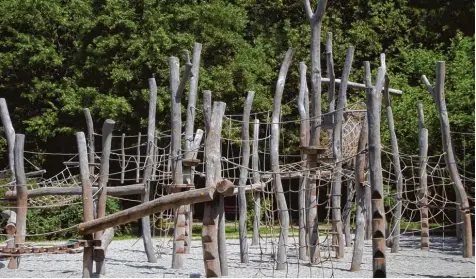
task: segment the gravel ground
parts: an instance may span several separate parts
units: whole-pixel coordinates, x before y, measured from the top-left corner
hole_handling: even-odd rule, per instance
[[[237,239],[227,241],[229,269],[229,277],[367,277],[372,278],[371,241],[365,242],[365,251],[361,271],[357,272],[349,272],[350,264],[352,257],[352,247],[346,248],[344,258],[339,260],[333,259],[312,268],[305,263],[298,264],[296,256],[297,252],[295,248],[290,248],[288,255],[289,264],[286,271],[273,271],[273,260],[269,255],[273,248],[272,244],[249,247],[249,264],[239,264],[239,243]],[[464,259],[461,255],[461,244],[456,243],[453,238],[444,238],[432,237],[430,245],[431,251],[420,251],[419,246],[419,238],[415,237],[403,236],[401,240],[401,252],[397,254],[387,253],[387,277],[475,277],[475,259]],[[180,277],[195,278],[204,276],[201,245],[201,241],[197,240],[192,241],[191,253],[186,256],[184,267],[180,270],[170,269],[171,261],[171,255],[170,242],[165,243],[162,255],[157,264],[147,263],[141,240],[140,239],[113,241],[109,248],[106,261],[107,265],[107,277]],[[0,277],[10,278],[17,277],[81,277],[82,254],[30,255],[22,257],[20,270],[7,270],[6,261],[0,262]],[[294,244],[296,239],[290,239],[289,244]],[[161,245],[160,240],[155,239],[156,243]]]

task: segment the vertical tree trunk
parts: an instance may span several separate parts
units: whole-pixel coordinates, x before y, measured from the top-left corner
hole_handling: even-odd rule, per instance
[[[94,175],[95,150],[94,131],[94,129],[92,117],[89,108],[84,108],[83,110],[86,120],[87,127],[88,145],[88,160],[90,164],[89,165],[89,171],[92,178]]]
[[[391,244],[392,242],[391,251],[393,253],[400,251],[399,245],[400,239],[400,225],[402,210],[402,200],[403,182],[402,169],[401,171],[398,143],[395,131],[392,108],[390,104],[389,87],[389,80],[388,75],[385,76],[384,95],[384,99],[389,130],[392,153],[392,157],[393,161],[396,180],[396,188],[397,192],[396,195],[397,203],[395,209],[391,234]]]
[[[294,51],[293,49],[289,49],[286,54],[282,63],[278,78],[276,85],[276,89],[274,97],[271,129],[270,150],[271,171],[273,172],[273,176],[277,205],[279,212],[279,218],[281,227],[276,260],[277,263],[276,270],[285,270],[287,263],[287,258],[286,251],[288,239],[289,221],[288,209],[282,185],[279,164],[279,143],[280,131],[279,126],[281,110],[281,102],[287,73],[293,57]]]
[[[136,164],[136,183],[139,183],[140,179],[140,170],[141,154],[141,150],[140,152],[141,146],[141,134],[139,131],[137,139],[137,147],[136,151],[137,155]]]
[[[142,196],[142,203],[148,202],[150,198],[150,181],[152,172],[152,168],[154,149],[155,121],[156,116],[157,96],[157,88],[155,78],[149,78],[149,105],[148,118],[147,141],[146,158],[144,164],[144,175],[143,173],[144,192]],[[154,248],[152,242],[150,224],[150,216],[146,216],[141,218],[141,225],[145,250],[149,263],[156,263],[157,259],[155,255]]]
[[[208,133],[206,136],[205,159],[206,181],[206,187],[216,187],[217,180],[221,177],[220,144],[220,140],[222,127],[222,123],[225,110],[226,104],[222,102],[215,102],[213,111],[208,118],[206,112],[204,117]],[[215,198],[215,200],[204,204],[204,212],[202,232],[202,242],[203,256],[205,268],[205,273],[207,277],[221,277],[222,273],[220,263],[220,258],[218,242],[218,233],[217,229],[218,221],[218,206],[217,202],[219,199]],[[204,112],[206,104],[208,103],[204,102]]]
[[[15,134],[14,158],[14,162],[16,182],[17,199],[16,202],[17,209],[16,214],[16,231],[14,241],[15,246],[25,244],[28,202],[27,183],[25,174],[24,163],[24,147],[25,135],[21,134]],[[12,270],[19,267],[20,258],[18,257],[16,258],[11,258],[10,261]]]
[[[88,160],[87,153],[87,149],[85,136],[83,132],[77,132],[76,135],[78,147],[79,166],[80,174],[80,178],[82,189],[83,215],[83,221],[88,222],[94,220],[93,205],[93,200],[91,183],[89,175]],[[93,262],[93,247],[89,246],[84,248],[83,253],[83,278],[91,278],[92,274]],[[94,235],[90,234],[85,236],[85,240],[92,240]]]
[[[450,127],[446,105],[444,88],[445,78],[445,62],[440,60],[437,64],[436,82],[434,90],[432,88],[425,76],[422,77],[434,99],[440,115],[440,124],[442,136],[443,149],[445,153],[444,157],[453,185],[457,197],[457,201],[460,205],[460,209],[464,217],[463,222],[465,230],[464,229],[463,248],[463,257],[470,258],[472,257],[472,233],[470,209],[468,199],[457,168],[457,164],[452,145]]]
[[[341,79],[342,81],[339,90],[337,109],[335,115],[335,123],[333,131],[333,152],[336,162],[334,170],[334,178],[332,182],[332,219],[333,231],[337,232],[338,240],[337,258],[342,258],[344,255],[344,241],[341,211],[341,199],[342,193],[341,189],[342,185],[342,163],[343,159],[342,148],[342,127],[344,119],[344,110],[347,104],[347,100],[346,96],[347,92],[347,83],[351,70],[354,51],[354,47],[348,47],[344,68]]]
[[[244,107],[242,122],[242,132],[241,137],[242,151],[242,155],[241,164],[239,180],[238,197],[239,213],[239,229],[240,251],[240,255],[241,263],[248,263],[248,255],[247,232],[247,210],[246,195],[244,187],[248,179],[248,172],[250,153],[250,147],[249,126],[251,109],[254,97],[255,92],[249,91],[245,102]]]
[[[255,118],[253,128],[253,142],[252,155],[253,183],[260,183],[261,181],[259,170],[259,157],[258,153],[259,147],[258,143],[259,137],[259,120]],[[251,246],[258,245],[259,239],[259,230],[261,211],[261,192],[256,191],[253,192],[254,204],[254,213],[255,213],[253,221],[253,233]]]
[[[421,240],[421,250],[429,250],[429,230],[428,207],[428,203],[427,198],[428,194],[427,183],[427,172],[426,172],[428,157],[428,131],[425,127],[423,106],[420,102],[418,105],[419,121],[419,143],[420,171],[419,175],[420,179],[420,188],[419,190],[420,208]]]
[[[123,184],[124,184],[125,172],[126,165],[125,152],[125,135],[126,134],[122,133],[121,140],[121,174],[120,183]]]
[[[380,118],[381,99],[378,96],[382,90],[384,84],[385,68],[379,66],[375,88],[368,91],[367,98],[367,110],[369,134],[369,152],[370,174],[370,182],[372,194],[372,230],[373,234],[372,238],[373,254],[373,277],[378,278],[386,277],[385,242],[385,213],[383,199],[383,182],[381,160]]]
[[[357,155],[355,163],[355,178],[356,200],[356,228],[353,252],[351,267],[351,271],[358,271],[360,270],[363,254],[365,226],[365,219],[366,215],[365,212],[370,210],[370,208],[366,208],[364,192],[365,192],[365,166],[366,154],[364,153],[368,142],[368,131],[367,116],[364,116],[360,132],[358,144]],[[371,73],[370,72],[369,62],[365,61],[366,71],[366,76],[370,78]],[[369,89],[371,86],[369,83],[368,85]],[[370,82],[370,79],[367,79]]]
[[[308,133],[309,129],[309,117],[308,112],[306,109],[306,96],[308,93],[306,75],[307,68],[304,62],[300,62],[299,67],[300,81],[300,85],[298,103],[298,107],[301,120],[300,125],[300,144],[303,148],[309,145]],[[306,240],[307,236],[306,227],[306,191],[308,188],[308,180],[305,174],[299,180],[298,202],[299,212],[299,260],[308,260],[307,253],[308,255]],[[301,150],[301,159],[303,162],[303,168],[305,169],[307,165],[307,155]]]
[[[351,180],[347,182],[347,198],[346,203],[343,210],[343,224],[344,228],[345,246],[347,247],[351,247],[352,245],[351,228],[351,211],[353,199],[354,199],[355,191],[353,184]]]
[[[194,124],[196,112],[196,104],[198,85],[199,78],[200,58],[202,45],[198,43],[195,43],[193,52],[189,94],[188,99],[186,119],[184,147],[184,159],[187,160],[192,159],[193,153],[192,148],[194,141]],[[192,236],[192,229],[193,217],[192,204],[185,207],[186,214],[186,233],[184,247],[185,249],[184,253],[187,254],[190,252],[190,247]],[[184,166],[183,171],[185,183],[192,185],[194,184],[193,170],[196,168],[192,166]]]
[[[100,166],[98,182],[98,192],[97,214],[97,218],[101,218],[106,216],[107,185],[109,176],[109,163],[111,148],[112,135],[115,123],[112,119],[107,119],[104,123],[102,129],[102,149]],[[96,271],[98,274],[105,275],[105,267],[104,260],[100,261],[96,261]],[[100,239],[104,231],[100,231],[95,233],[95,239]]]

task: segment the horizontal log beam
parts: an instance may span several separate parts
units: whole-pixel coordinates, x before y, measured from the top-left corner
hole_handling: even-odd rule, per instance
[[[175,193],[167,195],[122,211],[100,218],[87,222],[81,223],[79,226],[79,232],[84,235],[92,234],[92,233],[112,227],[131,222],[145,216],[151,215],[157,212],[163,211],[172,208],[176,208],[180,206],[210,201],[214,199],[216,187],[210,187],[209,188],[197,189],[184,192]]]
[[[24,175],[27,177],[32,177],[44,174],[45,172],[46,174],[46,170],[42,169],[43,170],[40,170],[29,172]]]
[[[353,88],[366,89],[366,88],[365,84],[353,82],[348,81],[347,86]],[[401,95],[404,93],[400,90],[389,88],[389,93],[397,95]],[[321,81],[324,83],[328,84],[330,82],[329,78],[322,77]],[[341,83],[341,79],[335,79],[335,83],[339,84]]]
[[[49,195],[82,195],[82,187],[53,187],[45,188],[47,187],[30,190],[28,190],[28,197],[31,198]],[[123,196],[130,195],[139,194],[143,193],[144,189],[144,184],[134,184],[132,185],[124,186],[108,187],[107,191],[108,195],[115,196]],[[7,191],[5,195],[5,199],[16,199],[16,191]],[[93,195],[98,191],[98,187],[92,187]]]

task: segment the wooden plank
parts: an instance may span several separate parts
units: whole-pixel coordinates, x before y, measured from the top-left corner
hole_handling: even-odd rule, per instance
[[[367,91],[367,109],[369,137],[369,155],[370,177],[370,181],[372,196],[372,226],[373,266],[373,277],[381,278],[386,276],[385,245],[385,213],[383,201],[383,182],[381,160],[380,116],[380,110],[381,104],[378,95],[382,90],[384,82],[385,72],[385,68],[379,66],[376,82],[375,89]]]
[[[153,200],[121,211],[89,222],[84,222],[79,225],[79,232],[84,235],[89,234],[112,227],[128,223],[148,215],[158,212],[177,207],[182,205],[210,201],[213,199],[213,195],[215,191],[215,187],[211,188],[206,188],[196,189],[184,192],[170,194]]]
[[[280,235],[276,260],[276,270],[284,270],[287,265],[287,253],[286,251],[288,238],[289,224],[289,215],[280,175],[279,156],[280,119],[281,109],[281,104],[284,87],[287,74],[290,65],[294,54],[294,49],[290,48],[286,53],[281,66],[276,84],[276,88],[274,96],[271,128],[270,151],[271,171],[273,172],[274,184],[277,205],[279,212],[279,219],[281,224]]]
[[[94,220],[93,205],[93,199],[90,179],[89,174],[87,152],[87,148],[85,136],[83,132],[77,132],[76,135],[78,147],[78,151],[80,175],[80,179],[83,192],[82,194],[83,210],[83,218],[84,222],[88,222]],[[83,253],[83,269],[82,273],[84,278],[91,278],[93,274],[92,268],[93,268],[93,247],[85,247]],[[86,234],[84,239],[89,240],[93,239],[93,234]]]
[[[238,195],[239,217],[239,231],[240,253],[240,257],[241,263],[249,263],[248,254],[247,231],[247,205],[245,189],[241,187],[245,186],[248,179],[248,173],[250,154],[250,145],[249,126],[251,109],[255,93],[255,92],[249,90],[244,104],[241,131],[241,146],[242,154],[239,181]]]
[[[258,151],[259,147],[258,143],[259,135],[259,120],[255,118],[253,128],[253,134],[252,157],[252,174],[254,183],[260,183],[261,180],[259,172],[259,158]],[[258,245],[259,239],[259,228],[261,212],[261,193],[257,192],[253,192],[254,206],[254,211],[255,215],[253,219],[253,230],[252,241],[251,246]]]

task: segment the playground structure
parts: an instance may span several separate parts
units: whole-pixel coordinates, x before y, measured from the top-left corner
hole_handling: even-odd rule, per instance
[[[158,262],[157,254],[166,246],[164,240],[152,238],[152,231],[159,230],[165,235],[173,228],[173,248],[172,268],[179,269],[184,265],[184,255],[190,251],[194,204],[203,203],[202,242],[204,268],[206,277],[228,276],[224,205],[226,197],[237,196],[239,212],[240,261],[248,263],[247,195],[252,195],[254,216],[250,246],[270,242],[277,248],[266,252],[273,256],[275,270],[286,270],[288,253],[296,253],[303,264],[317,265],[331,258],[343,258],[344,246],[354,246],[351,270],[358,271],[362,260],[364,240],[373,239],[373,277],[386,277],[386,247],[398,254],[403,217],[407,215],[409,225],[416,214],[420,223],[421,250],[431,249],[430,224],[455,225],[457,234],[464,242],[463,256],[472,258],[472,239],[471,216],[475,214],[466,192],[474,189],[474,179],[460,174],[453,150],[444,94],[445,63],[438,61],[435,87],[423,75],[422,80],[432,95],[440,115],[444,154],[432,156],[427,154],[429,131],[425,128],[423,108],[419,103],[419,155],[400,154],[394,128],[390,94],[401,95],[401,91],[390,88],[390,78],[386,71],[385,55],[381,54],[375,84],[371,80],[370,61],[364,64],[365,76],[363,84],[349,81],[354,51],[353,47],[348,48],[341,79],[335,77],[332,47],[332,33],[328,33],[326,45],[327,77],[321,77],[320,39],[321,25],[327,1],[321,1],[314,14],[308,1],[304,1],[311,25],[311,90],[308,90],[306,63],[299,63],[300,83],[299,96],[290,102],[296,102],[300,119],[281,119],[281,106],[287,73],[293,62],[294,49],[289,49],[285,55],[277,78],[272,111],[251,112],[255,92],[247,92],[242,115],[226,115],[226,103],[212,100],[212,92],[203,90],[203,108],[197,108],[197,102],[201,45],[196,42],[191,59],[186,52],[186,65],[180,78],[179,58],[170,56],[171,130],[163,133],[156,130],[157,85],[154,78],[149,79],[149,113],[147,135],[113,135],[115,121],[106,119],[101,134],[95,133],[91,113],[84,108],[87,130],[76,134],[78,153],[70,155],[63,171],[47,179],[40,178],[34,183],[27,183],[27,177],[41,177],[46,172],[36,167],[34,172],[25,173],[24,135],[16,134],[10,120],[5,99],[0,99],[0,111],[8,145],[10,183],[1,186],[10,188],[3,199],[11,202],[5,212],[7,242],[0,252],[9,259],[9,268],[18,269],[20,256],[27,253],[74,252],[83,247],[83,277],[92,277],[94,261],[97,273],[104,274],[107,247],[114,237],[113,227],[140,219],[145,252],[149,263]],[[67,206],[73,203],[83,203],[83,223],[62,230],[78,230],[84,236],[83,240],[50,248],[29,246],[26,240],[26,211],[47,206]],[[140,196],[140,204],[110,215],[105,215],[106,198]],[[391,147],[382,146],[380,136],[380,114],[383,100],[391,141]],[[350,105],[347,99],[348,88],[365,90],[367,99]],[[183,93],[189,81],[186,123],[182,124],[181,106]],[[327,86],[329,106],[324,114],[321,104],[322,84]],[[298,212],[297,245],[289,243],[294,235],[293,211]],[[299,146],[285,146],[293,140],[286,132],[299,130]],[[354,240],[351,234],[351,209],[354,199],[356,204]],[[196,113],[203,113],[204,129],[195,129]],[[298,197],[298,207],[293,207],[288,196],[294,192]],[[112,150],[111,142],[119,137],[121,146],[120,150]],[[110,163],[119,164],[121,172],[110,173]],[[389,208],[385,208],[383,200],[390,197],[396,202]],[[101,140],[102,152],[95,151],[97,137]],[[447,215],[450,210],[457,211],[456,221]],[[204,187],[198,187],[197,176],[205,179]],[[325,208],[326,216],[319,218],[318,208]],[[446,193],[452,191],[457,200],[451,200]],[[272,232],[263,233],[259,230],[264,226]],[[328,143],[323,140],[322,135],[328,135]],[[325,218],[325,227],[318,222]],[[296,181],[298,190],[292,188]]]

